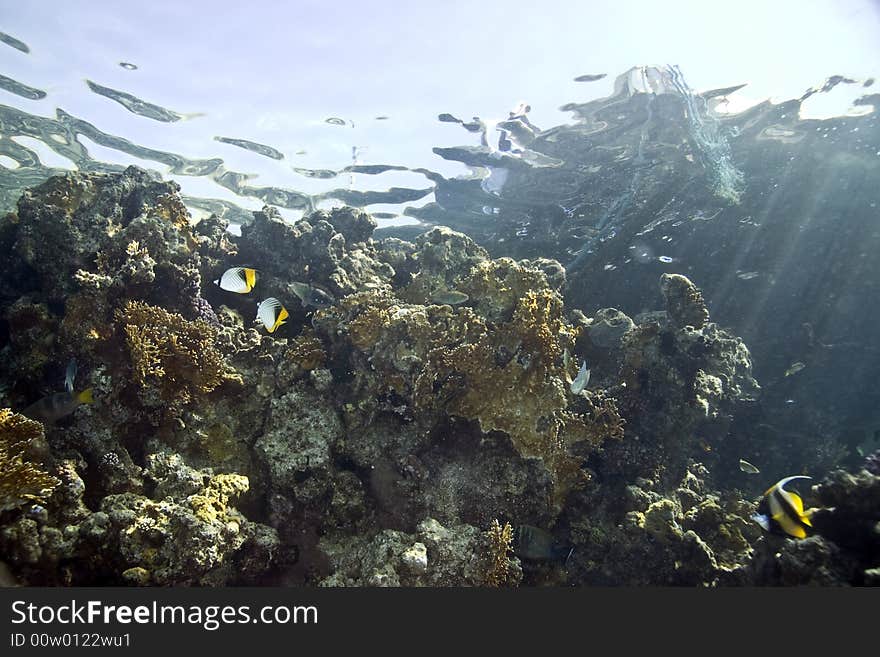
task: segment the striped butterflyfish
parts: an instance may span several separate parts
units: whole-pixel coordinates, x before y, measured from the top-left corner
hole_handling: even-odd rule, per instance
[[[269,297],[263,301],[258,305],[256,319],[260,321],[270,333],[274,333],[277,328],[286,321],[289,316],[288,312],[280,302],[275,297]]]
[[[785,486],[791,481],[800,479],[809,480],[809,476],[790,476],[779,481],[766,491],[753,518],[766,531],[773,533],[800,538],[805,538],[808,531],[812,529],[809,512],[804,511],[802,499],[797,493],[786,490]]]
[[[256,284],[257,273],[255,269],[244,267],[233,267],[225,271],[220,279],[214,281],[221,289],[232,292],[242,294],[250,293]]]

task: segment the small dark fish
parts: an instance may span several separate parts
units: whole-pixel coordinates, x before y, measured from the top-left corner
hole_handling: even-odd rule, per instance
[[[22,411],[23,415],[46,424],[51,424],[74,412],[82,404],[90,404],[94,401],[92,388],[88,388],[78,393],[72,392],[61,392],[52,394],[42,398]]]
[[[346,125],[346,120],[336,117],[328,117],[325,121],[326,123],[334,125],[342,125],[342,126]]]
[[[581,82],[590,82],[599,80],[607,76],[604,72],[603,74],[587,74],[581,75],[575,78],[574,77],[574,81]]]
[[[573,551],[572,547],[563,545],[557,542],[553,535],[547,531],[531,525],[520,525],[515,528],[513,546],[514,554],[521,558],[532,561],[567,561]]]
[[[809,476],[790,476],[779,481],[766,491],[757,509],[757,513],[751,517],[765,530],[772,533],[804,539],[812,528],[810,518],[811,512],[805,512],[803,508],[803,502],[797,493],[785,490],[785,486],[791,481],[800,479],[811,480]]]
[[[390,117],[383,115],[378,116],[374,117],[374,120],[388,120],[389,118]]]
[[[794,363],[785,371],[784,376],[787,377],[791,376],[803,370],[807,366],[802,362],[799,361]]]
[[[335,303],[335,299],[330,295],[322,290],[306,283],[298,282],[292,282],[290,286],[294,293],[300,300],[304,307],[310,306],[318,308],[326,307]]]
[[[137,70],[138,66],[132,63],[126,62],[119,62],[119,66],[127,70]]]

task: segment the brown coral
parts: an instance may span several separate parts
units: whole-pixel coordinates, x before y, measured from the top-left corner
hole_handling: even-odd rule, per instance
[[[486,581],[489,586],[499,587],[508,583],[510,575],[510,556],[513,552],[512,542],[513,538],[513,527],[507,522],[502,526],[496,518],[485,533],[487,548],[486,558],[488,565]]]
[[[158,388],[161,398],[174,406],[187,403],[196,395],[210,392],[226,380],[241,380],[232,368],[227,364],[216,346],[216,329],[203,320],[188,321],[178,314],[139,301],[129,301],[123,311],[117,311],[116,316],[125,333],[135,379],[142,389]]]
[[[6,408],[0,410],[0,511],[10,510],[28,502],[43,501],[50,496],[60,481],[26,458],[28,449],[35,442],[44,440],[42,427],[40,423],[29,419]]]
[[[167,193],[158,196],[156,203],[153,210],[157,215],[171,222],[182,234],[186,235],[190,246],[194,246],[189,213],[182,200],[178,194]]]
[[[326,360],[327,355],[320,340],[315,334],[313,330],[306,329],[292,341],[292,343],[285,353],[286,358],[304,370],[310,371],[322,366]]]

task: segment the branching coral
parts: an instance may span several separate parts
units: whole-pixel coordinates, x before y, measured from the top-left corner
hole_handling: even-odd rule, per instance
[[[498,587],[505,585],[508,581],[510,573],[510,556],[513,552],[512,542],[513,538],[513,529],[509,522],[502,526],[496,518],[485,533],[487,544],[487,556],[488,568],[486,576],[486,581],[489,586]]]
[[[31,443],[43,438],[42,425],[8,409],[0,409],[0,511],[10,510],[30,501],[44,501],[61,482],[26,458],[26,452]]]
[[[188,403],[196,395],[210,392],[226,380],[241,380],[225,361],[216,346],[216,330],[204,320],[187,321],[181,315],[137,301],[129,301],[123,311],[117,311],[116,316],[125,333],[135,379],[142,388],[158,387],[162,400],[175,405]]]

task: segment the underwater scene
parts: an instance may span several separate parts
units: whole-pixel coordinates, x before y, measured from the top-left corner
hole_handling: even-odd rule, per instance
[[[880,8],[874,3],[780,3],[765,16],[687,3],[467,3],[259,3],[227,10],[207,2],[124,4],[0,2],[0,584],[5,586],[568,587],[605,586],[875,586],[880,584],[880,255]]]

